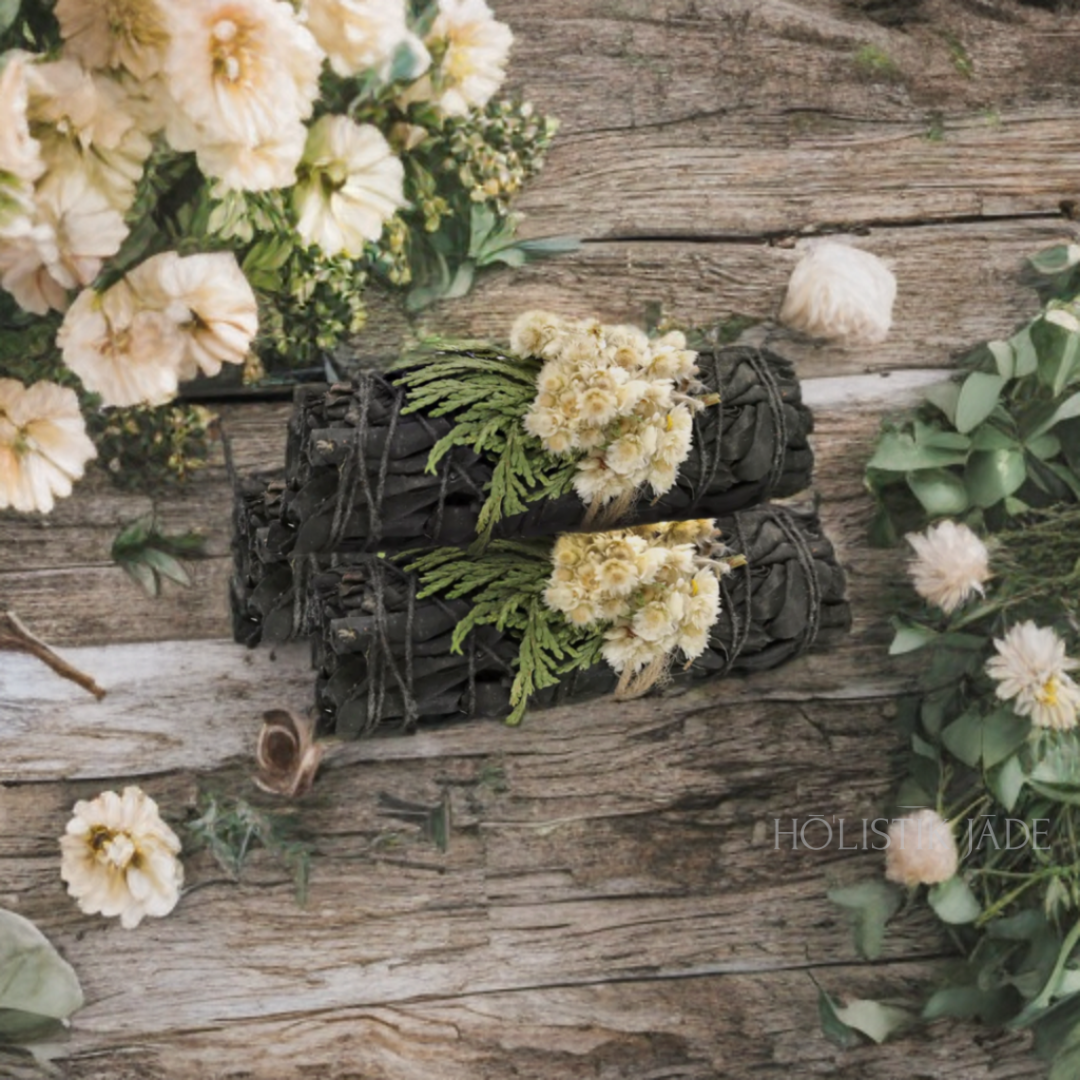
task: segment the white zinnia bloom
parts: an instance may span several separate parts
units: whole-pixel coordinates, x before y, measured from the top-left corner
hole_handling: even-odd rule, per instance
[[[207,145],[236,143],[251,147],[278,137],[284,129],[309,117],[317,94],[322,54],[309,31],[300,24],[292,6],[282,0],[194,0],[171,9],[170,39],[163,67],[167,88],[177,107],[168,119],[167,136],[175,149],[192,150]]]
[[[297,231],[308,244],[316,244],[327,255],[346,254],[356,258],[362,254],[365,242],[379,240],[385,222],[399,209],[407,205],[403,194],[404,168],[379,130],[372,125],[358,125],[347,117],[326,115],[320,118],[311,128],[303,159],[306,175],[295,187],[293,197],[298,220]]]
[[[907,565],[917,594],[949,615],[968,600],[973,593],[984,594],[983,584],[990,576],[988,549],[975,533],[965,525],[946,520],[927,529],[925,534],[908,534],[906,538],[918,557]]]
[[[439,40],[445,41],[445,52],[439,68],[437,83],[441,90],[437,103],[442,112],[448,115],[465,115],[471,108],[484,106],[497,91],[503,82],[513,36],[508,26],[495,20],[485,0],[439,0],[439,13],[434,22],[427,40],[429,44]]]
[[[296,179],[296,171],[302,157],[308,130],[300,123],[285,125],[278,135],[251,146],[240,143],[218,143],[197,146],[197,159],[201,172],[220,181],[214,191],[248,191],[255,192],[291,187]]]
[[[119,916],[124,929],[136,928],[145,916],[161,917],[170,913],[178,901],[183,880],[183,866],[176,857],[182,848],[179,839],[159,815],[157,804],[136,786],[128,786],[121,795],[109,790],[91,801],[80,800],[60,842],[62,853],[61,875],[83,913]]]
[[[950,825],[934,810],[922,809],[893,821],[888,830],[889,840],[886,855],[886,879],[909,887],[936,884],[949,880],[956,874],[959,863],[957,844]]]
[[[837,241],[824,240],[811,243],[792,274],[780,314],[782,322],[808,335],[849,345],[874,344],[884,341],[890,328],[896,289],[895,277],[882,261],[870,253]]]
[[[395,55],[403,44],[412,52],[414,62],[407,78],[418,78],[430,65],[430,56],[423,44],[408,28],[406,0],[307,0],[301,10],[301,18],[327,56],[331,66],[337,74],[346,77],[373,70],[382,79],[388,78]]]
[[[86,462],[96,456],[96,449],[87,434],[75,391],[47,381],[36,382],[29,387],[14,379],[0,379],[0,509],[12,508],[21,512],[51,512],[56,497],[66,497],[71,493],[73,481],[82,477]]]
[[[33,210],[33,183],[41,176],[45,167],[40,155],[40,145],[31,135],[27,116],[28,96],[25,58],[17,53],[11,56],[0,74],[0,234],[21,235],[29,231]]]
[[[999,655],[991,659],[986,666],[988,674],[997,681],[996,696],[1002,700],[1011,700],[1013,709],[1019,716],[1029,716],[1034,726],[1063,730],[1075,728],[1080,707],[1080,688],[1065,672],[1080,666],[1080,661],[1065,657],[1065,644],[1051,628],[1038,627],[1032,620],[1011,627],[1004,639],[996,639],[994,644]]]
[[[67,53],[79,59],[88,68],[125,68],[141,81],[147,80],[160,70],[163,49],[169,39],[166,15],[159,0],[57,0],[54,12],[59,24]]]
[[[48,224],[34,224],[28,232],[13,238],[0,238],[0,286],[12,295],[22,309],[42,316],[52,309],[61,311],[67,308],[67,291],[64,285],[56,281],[49,272],[49,266],[57,262],[59,254],[54,230]]]
[[[56,337],[65,363],[78,375],[87,389],[101,396],[104,404],[118,406],[145,404],[157,405],[171,400],[177,392],[179,367],[184,357],[186,343],[174,319],[162,311],[144,306],[125,278],[101,294],[89,288],[80,293],[67,313]]]
[[[128,285],[145,306],[163,311],[175,322],[183,340],[184,350],[178,373],[180,381],[191,378],[200,371],[211,377],[219,372],[223,363],[242,364],[258,329],[257,303],[254,292],[231,252],[206,253],[182,257],[173,251],[148,258],[127,276]]]

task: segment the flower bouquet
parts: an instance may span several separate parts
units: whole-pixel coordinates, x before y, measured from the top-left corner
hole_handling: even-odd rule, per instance
[[[813,459],[807,440],[813,424],[790,364],[774,354],[751,347],[710,348],[697,355],[678,331],[651,339],[637,328],[571,321],[534,311],[517,320],[508,351],[481,344],[434,345],[407,355],[383,375],[365,373],[354,385],[298,390],[287,453],[287,489],[282,493],[281,520],[295,533],[291,554],[299,556],[328,551],[387,551],[418,545],[485,543],[493,538],[518,538],[727,513],[769,497],[792,495],[808,486]]]
[[[323,357],[363,329],[367,286],[404,291],[411,308],[466,292],[479,269],[566,249],[566,242],[517,242],[509,199],[539,167],[556,128],[526,105],[497,99],[513,36],[481,0],[139,0],[57,0],[56,4],[14,0],[0,5],[0,455],[0,508],[48,512],[98,453],[115,475],[141,471],[149,456],[165,476],[183,476],[203,452],[209,415],[187,408],[162,409],[187,381],[232,373],[248,382],[323,369]]]
[[[516,723],[526,710],[615,692],[622,697],[636,697],[658,686],[775,667],[816,644],[825,644],[847,630],[851,616],[844,598],[844,575],[815,515],[765,505],[723,519],[660,524],[593,534],[566,534],[553,541],[494,541],[480,560],[454,548],[387,559],[372,556],[313,574],[309,586],[316,626],[317,701],[323,727],[347,738],[362,736],[389,722],[410,730],[418,721],[501,715]],[[684,665],[668,678],[677,657]]]

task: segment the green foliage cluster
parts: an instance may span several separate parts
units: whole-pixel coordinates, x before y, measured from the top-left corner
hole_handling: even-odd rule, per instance
[[[193,582],[180,560],[204,558],[205,536],[199,532],[189,532],[184,534],[168,535],[158,529],[155,518],[151,515],[132,521],[123,528],[114,541],[111,552],[113,560],[151,597],[159,596],[163,578],[185,587],[190,587]]]
[[[886,545],[896,542],[898,535],[923,518],[954,517],[976,528],[997,529],[1032,510],[1080,498],[1080,292],[1080,278],[1066,246],[1055,247],[1030,260],[1039,277],[1045,304],[1038,315],[1009,338],[980,346],[960,362],[966,373],[962,378],[930,388],[920,409],[887,423],[867,468],[867,483],[879,502],[871,540]]]
[[[555,456],[544,449],[539,439],[525,432],[522,421],[536,395],[536,380],[542,363],[534,358],[517,358],[482,344],[433,340],[403,358],[389,373],[394,382],[408,390],[408,403],[403,413],[422,412],[432,417],[451,416],[454,422],[452,430],[435,444],[429,456],[427,471],[434,473],[443,457],[455,446],[466,446],[496,462],[490,486],[478,520],[476,551],[485,548],[495,524],[505,517],[526,511],[530,504],[547,498],[556,498],[570,491],[577,466],[572,458]]]
[[[512,710],[505,721],[510,724],[519,723],[534,692],[554,686],[571,670],[590,667],[599,661],[603,639],[595,627],[583,628],[573,626],[562,614],[548,607],[543,598],[551,572],[551,547],[548,541],[527,542],[493,541],[481,560],[475,560],[459,549],[441,548],[415,559],[405,569],[418,574],[421,587],[417,599],[436,595],[450,599],[467,598],[472,606],[467,616],[459,622],[452,636],[451,651],[460,654],[467,635],[476,628],[489,625],[520,642],[511,697]]]

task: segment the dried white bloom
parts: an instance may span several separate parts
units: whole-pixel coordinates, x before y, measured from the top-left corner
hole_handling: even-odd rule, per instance
[[[166,14],[159,0],[58,0],[54,10],[65,44],[65,51],[80,60],[88,68],[125,68],[142,82],[160,71],[163,50],[169,39]]]
[[[67,289],[50,274],[49,267],[58,263],[59,255],[55,232],[49,224],[36,223],[28,226],[28,231],[12,238],[0,238],[0,287],[9,292],[23,310],[42,315],[53,309],[63,311],[67,306]]]
[[[30,229],[33,210],[33,185],[45,169],[40,153],[40,144],[31,136],[27,117],[28,97],[25,57],[17,53],[10,56],[0,75],[0,235],[23,235]]]
[[[976,593],[984,594],[983,584],[991,577],[987,547],[969,527],[947,520],[928,528],[924,534],[909,534],[905,537],[918,556],[907,565],[917,594],[949,615]]]
[[[886,879],[910,887],[923,884],[937,884],[948,880],[956,874],[959,863],[957,844],[950,825],[934,810],[923,809],[893,821],[888,830],[889,840],[886,855]]]
[[[396,54],[402,46],[408,47],[414,61],[405,78],[417,78],[430,67],[430,56],[422,42],[408,29],[406,0],[307,0],[301,10],[301,18],[327,56],[331,66],[336,73],[344,77],[374,70],[382,80],[388,77]]]
[[[466,115],[471,108],[485,105],[502,85],[513,37],[510,27],[496,20],[485,0],[439,0],[439,11],[428,37],[428,44],[441,41],[445,49],[435,82],[439,90],[437,105],[446,115]]]
[[[998,683],[996,694],[999,699],[1011,701],[1017,715],[1030,717],[1032,725],[1059,730],[1073,729],[1077,723],[1077,713],[1080,708],[1080,688],[1066,672],[1080,666],[1080,661],[1065,657],[1065,644],[1052,629],[1038,626],[1031,620],[1010,628],[1003,639],[995,639],[994,644],[998,654],[987,663],[986,670]]]
[[[165,84],[175,104],[166,117],[166,135],[176,150],[196,150],[201,166],[210,172],[205,154],[212,147],[212,160],[222,161],[222,146],[254,148],[264,145],[296,145],[295,131],[310,114],[317,94],[322,53],[308,30],[301,25],[291,5],[280,0],[197,0],[171,10],[170,41],[164,59]]]
[[[256,192],[290,187],[296,181],[296,171],[302,157],[308,130],[300,123],[285,125],[277,136],[266,139],[253,146],[241,143],[216,143],[197,146],[197,161],[204,174],[216,178],[215,195],[227,191],[247,191]]]
[[[62,851],[61,875],[83,913],[119,916],[124,929],[136,928],[145,916],[162,917],[170,913],[178,902],[184,871],[177,857],[182,845],[173,831],[160,819],[157,804],[137,787],[129,786],[119,795],[109,790],[91,801],[80,800],[60,842]]]
[[[173,251],[150,257],[129,273],[126,280],[141,305],[149,309],[161,311],[175,324],[183,342],[183,354],[179,362],[178,376],[181,381],[194,377],[199,370],[210,376],[217,375],[223,363],[243,364],[258,329],[257,303],[254,292],[231,252],[206,253],[182,257]]]
[[[0,379],[0,509],[12,508],[21,512],[51,512],[56,497],[66,497],[71,493],[73,481],[82,477],[86,462],[96,456],[96,449],[88,436],[75,392],[52,382],[40,381],[27,387],[15,379]]]
[[[186,342],[175,321],[165,312],[144,305],[125,278],[104,292],[86,289],[79,295],[66,314],[57,336],[65,363],[78,375],[88,390],[99,394],[106,405],[162,404],[172,399],[177,391],[180,365],[185,355]]]
[[[884,341],[890,328],[896,289],[896,278],[880,259],[868,252],[836,241],[824,240],[811,243],[792,274],[780,314],[782,322],[808,335],[851,345],[869,345]]]
[[[406,203],[403,192],[404,168],[379,130],[372,125],[358,125],[347,117],[326,115],[320,118],[311,128],[303,157],[303,178],[294,188],[293,199],[298,219],[297,231],[307,243],[317,245],[328,255],[346,254],[356,258],[362,254],[365,243],[378,241],[387,220]]]

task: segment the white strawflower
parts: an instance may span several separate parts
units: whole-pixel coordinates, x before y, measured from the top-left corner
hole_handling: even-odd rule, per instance
[[[556,314],[540,310],[531,310],[525,312],[516,319],[510,333],[510,344],[512,351],[521,356],[533,356],[552,360],[568,330],[567,320]],[[546,364],[539,378],[544,379],[544,373],[549,369]]]
[[[780,314],[781,321],[808,335],[851,345],[869,345],[884,341],[890,328],[896,289],[895,277],[880,259],[870,253],[840,242],[824,240],[811,243],[793,271]]]
[[[40,381],[27,387],[15,379],[0,379],[0,509],[12,508],[21,512],[51,512],[56,497],[66,497],[71,493],[73,481],[82,477],[86,462],[96,456],[96,449],[87,434],[75,391],[47,381]]]
[[[928,528],[924,534],[908,534],[906,538],[918,557],[908,563],[908,570],[917,594],[949,615],[976,593],[984,594],[983,584],[990,576],[988,549],[975,533],[965,525],[947,520]]]
[[[409,48],[413,58],[412,68],[404,77],[417,79],[430,65],[430,56],[423,44],[408,28],[406,0],[306,0],[301,10],[301,18],[327,56],[333,71],[344,77],[374,70],[382,80],[388,77],[396,54],[403,45]]]
[[[999,699],[1011,701],[1014,711],[1021,716],[1029,716],[1034,726],[1063,730],[1074,728],[1077,723],[1077,713],[1080,708],[1080,688],[1065,672],[1080,666],[1080,661],[1065,657],[1065,644],[1052,629],[1038,626],[1031,620],[1010,628],[1003,639],[995,639],[994,644],[999,655],[991,659],[986,666],[987,673],[998,682],[996,694]]]
[[[176,149],[193,150],[215,144],[239,144],[251,147],[278,138],[283,130],[311,116],[323,56],[310,32],[301,25],[292,6],[282,0],[195,0],[170,9],[170,38],[163,64],[165,83],[176,107],[167,119],[167,138]]]
[[[182,257],[173,251],[149,258],[128,274],[127,281],[140,303],[165,312],[176,325],[184,344],[178,371],[179,380],[190,379],[200,371],[209,376],[217,375],[224,363],[243,364],[258,329],[257,303],[254,292],[231,252],[206,253]]]
[[[956,874],[959,863],[959,855],[952,828],[935,810],[923,809],[893,821],[888,830],[889,840],[886,853],[886,879],[910,887],[922,884],[937,884],[948,880]]]
[[[443,41],[445,49],[436,82],[441,91],[437,103],[441,111],[448,115],[465,115],[471,108],[485,105],[497,91],[503,82],[513,36],[509,26],[496,21],[485,0],[439,0],[439,13],[434,22],[427,41]]]
[[[356,258],[362,254],[365,243],[378,241],[387,220],[399,209],[407,205],[403,194],[404,168],[379,130],[372,125],[359,125],[347,117],[325,115],[311,127],[302,162],[303,179],[294,187],[293,198],[298,219],[297,231],[308,244],[316,244],[327,255],[346,254]]]
[[[164,312],[143,305],[125,278],[102,293],[87,288],[79,295],[66,314],[57,336],[65,363],[78,375],[87,389],[100,395],[105,405],[163,404],[175,396],[178,386],[179,366],[185,354],[185,340],[174,319]]]
[[[178,901],[183,880],[183,866],[176,857],[182,848],[176,834],[160,819],[157,804],[136,786],[128,786],[120,795],[109,790],[91,801],[80,800],[60,842],[62,853],[61,876],[84,913],[119,917],[124,929],[136,928],[145,916],[162,917],[170,913]]]
[[[160,71],[163,50],[169,39],[167,19],[159,0],[58,0],[54,10],[68,54],[78,58],[88,68],[125,68],[142,82]]]

